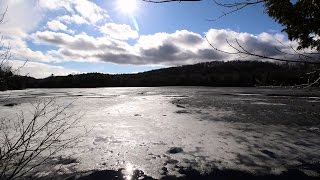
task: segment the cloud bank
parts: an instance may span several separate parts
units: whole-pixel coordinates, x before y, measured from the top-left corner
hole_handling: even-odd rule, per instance
[[[83,62],[109,62],[117,64],[144,65],[152,65],[169,66],[191,64],[209,61],[220,61],[244,59],[247,60],[254,59],[251,57],[239,57],[238,55],[222,53],[213,49],[207,41],[207,40],[218,49],[229,52],[235,52],[228,43],[235,45],[236,43],[235,39],[246,49],[253,53],[273,57],[283,57],[283,52],[288,53],[292,53],[291,47],[297,47],[297,43],[287,40],[283,34],[274,34],[265,32],[258,34],[252,34],[244,32],[238,32],[228,29],[209,29],[204,33],[193,32],[188,30],[178,30],[172,33],[160,32],[152,34],[141,34],[129,25],[114,22],[108,11],[102,8],[93,1],[85,0],[32,0],[28,1],[16,0],[11,1],[5,0],[1,2],[8,5],[8,12],[6,16],[7,23],[0,25],[0,31],[5,37],[3,44],[10,44],[12,53],[15,59],[23,61],[28,59],[30,66],[27,66],[30,71],[33,67],[38,66],[48,71],[47,75],[53,73],[74,72],[72,70],[57,66],[53,67],[51,63],[60,62],[76,61]],[[42,77],[45,75],[34,74],[34,76]],[[1,12],[5,11],[2,7]]]
[[[296,43],[286,40],[283,34],[275,34],[263,33],[256,35],[238,32],[226,29],[211,29],[202,35],[197,33],[186,30],[179,30],[173,33],[159,33],[147,35],[141,35],[137,38],[137,33],[128,26],[123,25],[108,24],[102,27],[107,30],[103,33],[108,36],[95,37],[84,34],[69,35],[65,33],[58,33],[50,31],[37,32],[32,34],[33,40],[39,43],[50,44],[60,48],[56,51],[66,60],[71,59],[76,59],[80,61],[99,61],[110,62],[120,64],[147,65],[157,65],[157,64],[169,66],[176,65],[190,64],[199,62],[232,60],[241,59],[238,55],[226,54],[214,50],[207,41],[208,40],[212,44],[219,49],[230,52],[235,52],[228,43],[236,44],[235,39],[245,48],[256,54],[261,54],[266,56],[275,57],[283,55],[280,51],[287,52],[291,51],[290,46],[296,46]],[[130,38],[136,38],[135,44],[130,44],[126,41]],[[122,27],[123,31],[116,32]],[[246,61],[251,57],[245,57]],[[107,28],[107,26],[112,26],[112,28]]]

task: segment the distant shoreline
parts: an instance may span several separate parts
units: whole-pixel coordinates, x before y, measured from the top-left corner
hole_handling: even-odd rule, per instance
[[[87,88],[110,87],[152,87],[175,86],[193,86],[216,87],[292,87],[302,85],[306,86],[311,85],[315,87],[319,87],[320,83],[316,81],[318,77],[307,73],[317,68],[316,66],[305,66],[297,64],[279,64],[267,62],[251,61],[234,61],[222,62],[214,61],[212,62],[202,63],[161,69],[145,72],[133,74],[112,74],[92,73],[61,76],[51,76],[43,79],[39,79],[23,76],[13,76],[7,79],[4,85],[5,87],[0,89],[5,90],[37,88]]]

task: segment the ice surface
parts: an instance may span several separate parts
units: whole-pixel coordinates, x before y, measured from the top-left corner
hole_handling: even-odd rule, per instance
[[[0,116],[14,117],[17,112],[22,111],[26,112],[33,108],[31,104],[40,99],[55,97],[58,104],[65,105],[72,102],[72,106],[67,109],[67,113],[78,112],[85,113],[80,123],[91,131],[72,148],[61,151],[56,157],[67,157],[77,160],[62,165],[61,173],[71,173],[75,171],[83,171],[128,168],[142,170],[145,174],[154,178],[160,178],[164,173],[179,176],[178,167],[191,167],[202,172],[209,172],[211,168],[226,169],[233,169],[255,173],[278,174],[290,168],[297,167],[307,163],[320,162],[319,101],[310,101],[309,96],[315,98],[318,94],[294,90],[281,90],[249,88],[161,87],[163,88],[108,88],[86,89],[33,89],[18,91],[0,92]],[[45,175],[50,169],[42,169],[41,175]],[[180,149],[175,153],[169,153],[172,148]],[[74,130],[73,134],[80,134],[82,129]],[[3,106],[8,103],[15,103],[15,106]],[[314,176],[318,173],[312,171]]]

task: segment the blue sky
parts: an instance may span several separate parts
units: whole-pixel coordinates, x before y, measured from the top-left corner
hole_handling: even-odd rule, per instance
[[[229,10],[218,6],[210,0],[204,0],[200,2],[171,3],[155,4],[136,0],[136,7],[132,12],[126,5],[135,0],[35,0],[4,0],[1,4],[1,10],[8,6],[5,24],[0,25],[0,31],[5,38],[4,42],[11,44],[13,56],[11,63],[16,67],[22,64],[27,58],[28,62],[20,73],[39,78],[47,77],[52,74],[57,75],[65,75],[73,73],[97,72],[108,73],[135,73],[159,68],[210,61],[222,61],[239,59],[239,57],[232,56],[214,51],[206,41],[205,35],[212,44],[221,49],[231,51],[226,43],[226,39],[231,41],[237,39],[254,52],[265,52],[267,47],[278,46],[280,40],[284,44],[296,45],[286,39],[286,35],[281,33],[282,27],[264,13],[264,8],[260,5],[249,7],[214,21],[207,21],[218,17]]]

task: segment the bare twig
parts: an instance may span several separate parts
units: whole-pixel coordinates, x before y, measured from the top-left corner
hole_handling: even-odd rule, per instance
[[[261,59],[265,59],[277,61],[286,62],[302,63],[315,64],[320,64],[320,61],[317,61],[318,56],[312,60],[315,60],[313,61],[307,61],[303,60],[300,58],[292,58],[288,59],[281,57],[283,58],[279,58],[271,56],[267,56],[262,54],[258,54],[248,50],[237,40],[239,39],[235,39],[235,44],[230,43],[229,39],[228,41],[227,39],[226,42],[230,48],[231,47],[234,51],[234,52],[227,51],[220,49],[219,49],[212,44],[208,39],[209,38],[205,37],[209,45],[215,50],[219,52],[231,55],[236,55],[244,57],[250,57],[248,56],[255,57]],[[296,54],[298,55],[303,56],[300,54]]]
[[[22,177],[27,174],[31,173],[35,167],[41,166],[56,153],[67,147],[70,147],[87,133],[76,135],[68,135],[73,129],[78,128],[79,121],[82,116],[78,113],[73,113],[69,115],[66,115],[65,111],[71,104],[64,106],[56,105],[55,99],[51,99],[47,101],[40,101],[33,105],[34,109],[33,116],[30,120],[26,119],[24,113],[19,114],[16,120],[5,118],[1,118],[0,139],[0,178],[10,179],[14,179]]]
[[[257,0],[247,1],[231,3],[222,3],[215,0],[213,0],[215,4],[216,4],[225,8],[231,9],[226,12],[222,12],[222,15],[221,15],[217,17],[212,19],[208,19],[208,21],[216,21],[224,17],[239,11],[249,6],[251,6],[259,4],[265,1],[263,0]]]

